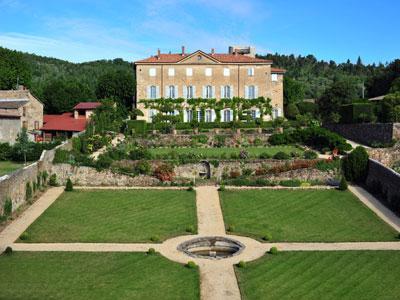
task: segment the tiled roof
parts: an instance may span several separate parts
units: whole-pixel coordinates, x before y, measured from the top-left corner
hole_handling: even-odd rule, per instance
[[[271,64],[273,61],[264,59],[251,57],[239,54],[235,55],[236,54],[220,54],[216,53],[212,54],[204,54],[209,57],[212,58],[221,63],[264,63]],[[158,56],[152,56],[148,58],[134,62],[137,63],[177,63],[185,58],[186,58],[193,54],[193,53],[189,54],[184,54],[186,55],[178,54],[161,54]],[[195,53],[199,52],[200,53],[204,53],[200,51],[193,52]]]
[[[79,110],[77,109],[94,109],[101,105],[101,103],[99,102],[81,102],[77,104],[73,109]]]
[[[284,73],[287,71],[285,69],[273,68],[271,68],[271,73]]]
[[[65,131],[80,132],[85,130],[86,128],[87,121],[85,117],[81,117],[75,120],[73,113],[65,113],[61,115],[44,115],[44,124],[41,130],[46,131]]]

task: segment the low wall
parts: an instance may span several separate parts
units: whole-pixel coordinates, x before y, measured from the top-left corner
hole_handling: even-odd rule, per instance
[[[386,144],[391,142],[394,136],[393,133],[393,123],[362,123],[360,124],[324,124],[324,127],[343,136],[344,137],[355,142],[366,145],[370,145],[374,143],[381,143]]]
[[[393,170],[385,166],[381,163],[375,160],[371,159],[369,160],[368,175],[366,181],[367,188],[373,193],[379,195],[378,199],[380,200],[397,214],[400,214],[400,175]]]

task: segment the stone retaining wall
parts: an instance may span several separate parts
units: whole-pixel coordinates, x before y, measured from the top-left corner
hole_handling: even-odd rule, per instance
[[[368,175],[366,181],[367,188],[373,193],[379,195],[378,199],[380,200],[397,214],[400,214],[400,175],[393,170],[385,166],[381,163],[375,160],[371,159],[369,160]]]
[[[380,143],[387,144],[391,142],[394,137],[393,132],[393,123],[363,123],[359,124],[324,124],[324,127],[343,136],[344,137],[355,142],[360,143],[366,145],[370,145],[374,143]]]

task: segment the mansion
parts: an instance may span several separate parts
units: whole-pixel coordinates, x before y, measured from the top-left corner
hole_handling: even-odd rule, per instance
[[[140,109],[144,115],[137,118],[151,122],[157,111],[150,109],[146,109],[143,101],[150,99],[168,98],[175,99],[179,98],[188,99],[200,98],[207,99],[230,99],[234,97],[249,99],[254,99],[259,97],[270,98],[273,109],[272,118],[283,116],[283,75],[285,70],[273,68],[271,60],[256,58],[254,48],[230,47],[229,53],[223,54],[215,53],[213,49],[210,54],[199,50],[192,53],[184,53],[186,48],[182,47],[182,52],[177,54],[163,54],[158,50],[157,55],[135,62],[137,86],[136,95],[136,108]],[[189,122],[195,118],[200,119],[200,111],[194,112],[189,109],[184,109],[184,121]],[[221,122],[227,122],[233,121],[233,111],[227,108],[221,111]],[[209,108],[205,113],[205,122],[211,122],[215,121],[215,112]],[[252,118],[256,118],[260,116],[258,109],[254,107],[251,111]],[[272,116],[265,116],[264,119],[268,120]]]

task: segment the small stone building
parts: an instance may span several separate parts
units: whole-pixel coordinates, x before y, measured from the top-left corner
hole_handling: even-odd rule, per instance
[[[26,128],[29,136],[30,140],[34,141],[36,137],[40,135],[39,131],[43,124],[43,104],[28,91],[22,86],[19,90],[0,90],[0,142],[3,143],[7,142],[13,144],[22,128]]]

